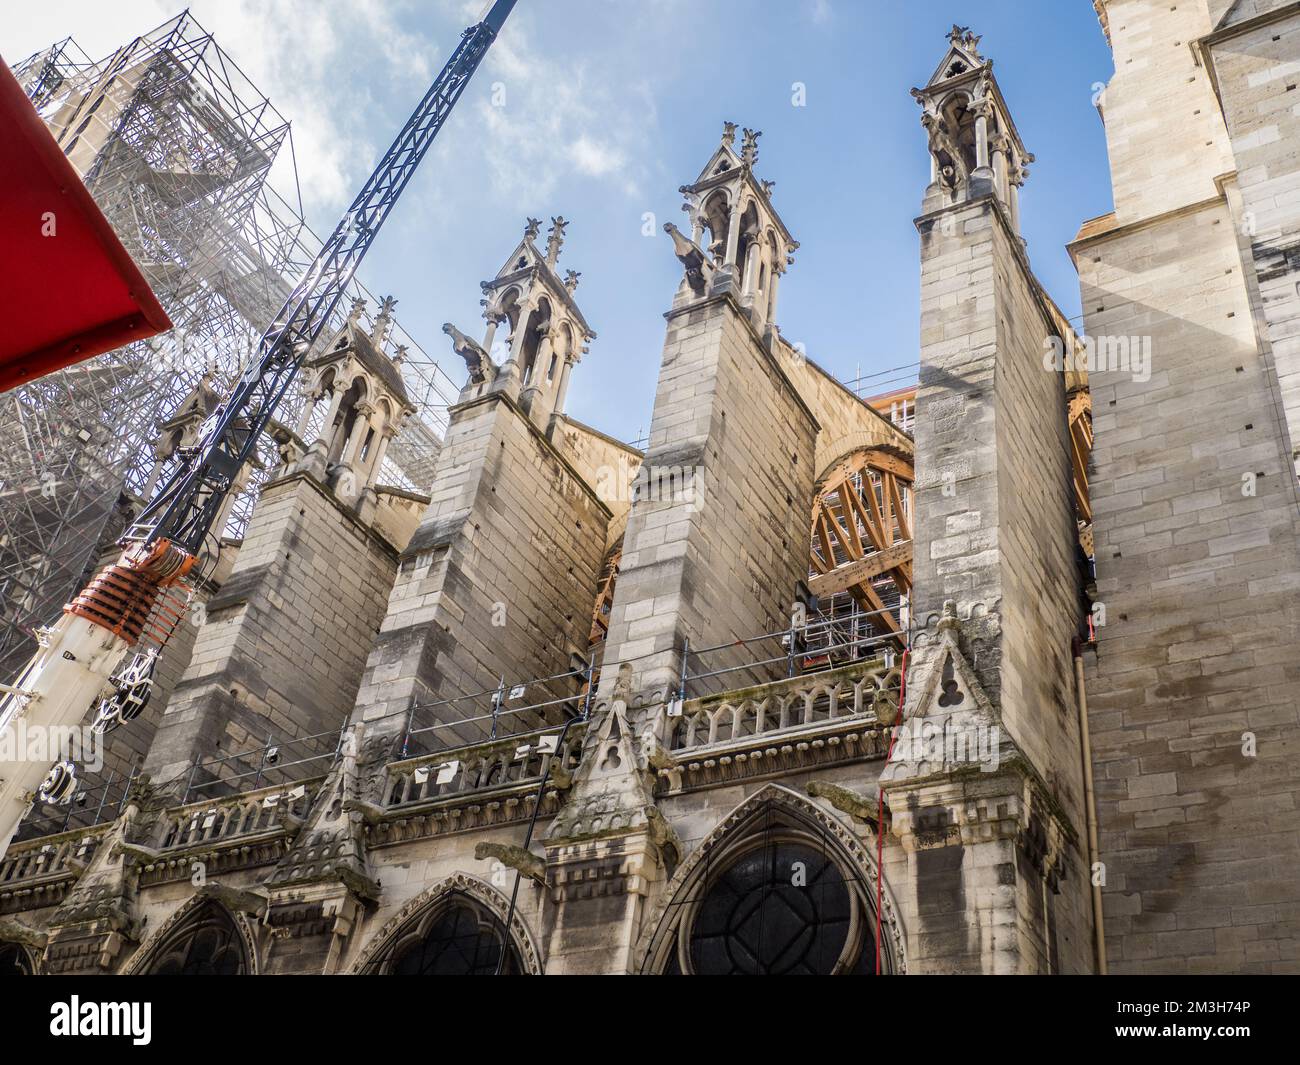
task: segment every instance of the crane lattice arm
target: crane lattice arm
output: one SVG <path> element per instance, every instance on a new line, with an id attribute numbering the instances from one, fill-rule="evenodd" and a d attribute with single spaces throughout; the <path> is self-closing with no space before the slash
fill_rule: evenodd
<path id="1" fill-rule="evenodd" d="M 259 438 L 347 288 L 365 254 L 477 68 L 517 0 L 497 0 L 484 20 L 464 31 L 460 43 L 260 341 L 256 353 L 228 399 L 208 423 L 197 449 L 163 484 L 123 537 L 123 542 L 150 545 L 165 540 L 191 555 L 198 554 L 240 470 L 253 455 Z"/>
<path id="2" fill-rule="evenodd" d="M 256 451 L 258 440 L 327 323 L 379 231 L 517 1 L 496 0 L 483 20 L 463 32 L 458 46 L 266 332 L 232 392 L 205 425 L 197 446 L 185 455 L 123 537 L 124 555 L 94 578 L 51 627 L 37 632 L 39 649 L 13 685 L 0 685 L 0 857 L 35 798 L 69 802 L 77 785 L 71 754 L 64 749 L 56 766 L 27 756 L 28 745 L 14 740 L 17 732 L 74 733 L 111 677 L 115 692 L 99 700 L 94 729 L 102 733 L 139 714 L 148 700 L 158 648 L 137 652 L 123 670 L 117 667 L 145 631 L 165 589 L 183 580 L 193 567 L 239 472 Z"/>

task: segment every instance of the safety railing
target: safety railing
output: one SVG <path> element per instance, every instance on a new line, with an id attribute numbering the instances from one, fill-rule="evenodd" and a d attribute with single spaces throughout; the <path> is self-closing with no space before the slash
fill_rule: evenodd
<path id="1" fill-rule="evenodd" d="M 566 771 L 575 770 L 580 759 L 585 724 L 577 724 L 568 728 L 552 726 L 458 749 L 442 750 L 388 764 L 384 806 L 388 808 L 406 807 L 434 800 L 539 782 L 544 775 L 557 778 L 556 766 Z"/>
<path id="2" fill-rule="evenodd" d="M 507 737 L 523 737 L 584 716 L 589 712 L 596 676 L 594 662 L 593 658 L 574 663 L 573 668 L 564 672 L 511 684 L 502 679 L 496 688 L 428 703 L 416 704 L 409 709 L 400 750 L 401 759 L 448 750 Z"/>
<path id="3" fill-rule="evenodd" d="M 805 624 L 793 624 L 786 629 L 704 647 L 693 647 L 687 640 L 683 647 L 678 697 L 681 701 L 752 685 L 758 685 L 837 668 L 860 660 L 881 657 L 888 668 L 898 655 L 899 636 L 890 631 L 859 635 L 859 629 L 891 611 L 859 612 L 852 619 L 812 616 Z"/>
<path id="4" fill-rule="evenodd" d="M 181 797 L 181 806 L 196 801 L 254 792 L 266 787 L 281 787 L 326 774 L 339 756 L 348 726 L 338 730 L 282 740 L 271 737 L 262 746 L 215 759 L 197 760 L 191 765 Z"/>
<path id="5" fill-rule="evenodd" d="M 20 824 L 14 838 L 18 841 L 30 840 L 88 827 L 115 820 L 121 811 L 136 771 L 132 769 L 128 775 L 120 775 L 113 771 L 97 784 L 77 788 L 65 803 L 59 804 L 37 802 Z"/>

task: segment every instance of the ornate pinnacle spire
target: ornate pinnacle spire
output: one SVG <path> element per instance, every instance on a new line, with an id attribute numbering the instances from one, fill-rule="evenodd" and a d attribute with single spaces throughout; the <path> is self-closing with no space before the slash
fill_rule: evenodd
<path id="1" fill-rule="evenodd" d="M 724 128 L 721 140 L 722 145 L 730 147 L 734 146 L 737 124 L 729 121 L 724 121 Z"/>
<path id="2" fill-rule="evenodd" d="M 359 322 L 367 307 L 367 300 L 361 297 L 356 297 L 352 301 L 348 319 L 348 322 L 352 324 Z"/>
<path id="3" fill-rule="evenodd" d="M 758 149 L 757 139 L 762 135 L 762 131 L 758 131 L 745 128 L 743 132 L 742 159 L 746 165 L 752 167 L 756 164 Z"/>
<path id="4" fill-rule="evenodd" d="M 963 48 L 975 56 L 979 57 L 978 46 L 982 36 L 973 33 L 969 27 L 962 27 L 954 23 L 948 35 L 948 39 L 952 45 Z"/>
<path id="5" fill-rule="evenodd" d="M 534 241 L 540 233 L 542 223 L 540 219 L 536 219 L 531 217 L 527 217 L 524 233 L 524 239 L 530 242 Z"/>
<path id="6" fill-rule="evenodd" d="M 554 266 L 558 260 L 565 237 L 565 230 L 569 223 L 561 216 L 556 216 L 551 219 L 552 224 L 548 232 L 548 239 L 546 249 L 546 260 L 549 265 Z"/>
<path id="7" fill-rule="evenodd" d="M 391 296 L 385 296 L 381 303 L 380 311 L 375 320 L 371 338 L 376 348 L 381 348 L 392 324 L 393 312 L 397 301 Z"/>

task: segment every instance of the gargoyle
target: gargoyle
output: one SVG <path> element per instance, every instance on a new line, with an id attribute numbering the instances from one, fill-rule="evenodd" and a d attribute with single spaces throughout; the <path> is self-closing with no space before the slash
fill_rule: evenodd
<path id="1" fill-rule="evenodd" d="M 450 323 L 445 323 L 442 330 L 451 337 L 453 349 L 465 362 L 470 375 L 471 383 L 482 384 L 494 377 L 496 368 L 489 355 L 481 346 Z"/>
<path id="2" fill-rule="evenodd" d="M 0 942 L 16 943 L 35 950 L 44 950 L 48 941 L 48 934 L 28 926 L 14 918 L 4 917 L 0 919 Z"/>
<path id="3" fill-rule="evenodd" d="M 664 855 L 673 868 L 680 863 L 685 854 L 684 848 L 678 836 L 656 806 L 647 806 L 645 812 L 648 824 L 650 840 Z"/>
<path id="4" fill-rule="evenodd" d="M 667 221 L 663 228 L 673 241 L 674 253 L 685 268 L 687 282 L 694 294 L 698 296 L 704 295 L 706 284 L 714 268 L 704 251 L 691 240 L 679 231 L 673 223 Z"/>
<path id="5" fill-rule="evenodd" d="M 488 842 L 478 842 L 475 848 L 475 856 L 476 860 L 497 859 L 502 865 L 512 868 L 545 887 L 545 862 L 541 857 L 523 848 L 511 845 Z"/>
<path id="6" fill-rule="evenodd" d="M 215 881 L 208 881 L 196 888 L 196 895 L 220 902 L 230 910 L 260 919 L 264 916 L 269 905 L 269 898 L 262 893 L 244 890 L 221 884 Z"/>
<path id="7" fill-rule="evenodd" d="M 868 823 L 876 829 L 879 825 L 879 804 L 848 789 L 826 781 L 814 780 L 809 783 L 807 791 L 810 796 L 824 798 L 836 809 L 848 814 L 856 820 Z"/>

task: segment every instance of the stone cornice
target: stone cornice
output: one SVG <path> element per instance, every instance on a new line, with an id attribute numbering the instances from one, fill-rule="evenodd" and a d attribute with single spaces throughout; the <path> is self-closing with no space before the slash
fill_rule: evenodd
<path id="1" fill-rule="evenodd" d="M 655 786 L 656 799 L 732 785 L 739 782 L 756 782 L 779 778 L 796 772 L 883 759 L 887 752 L 886 732 L 867 717 L 855 716 L 806 727 L 762 734 L 743 739 L 670 753 L 673 764 L 658 770 Z"/>

